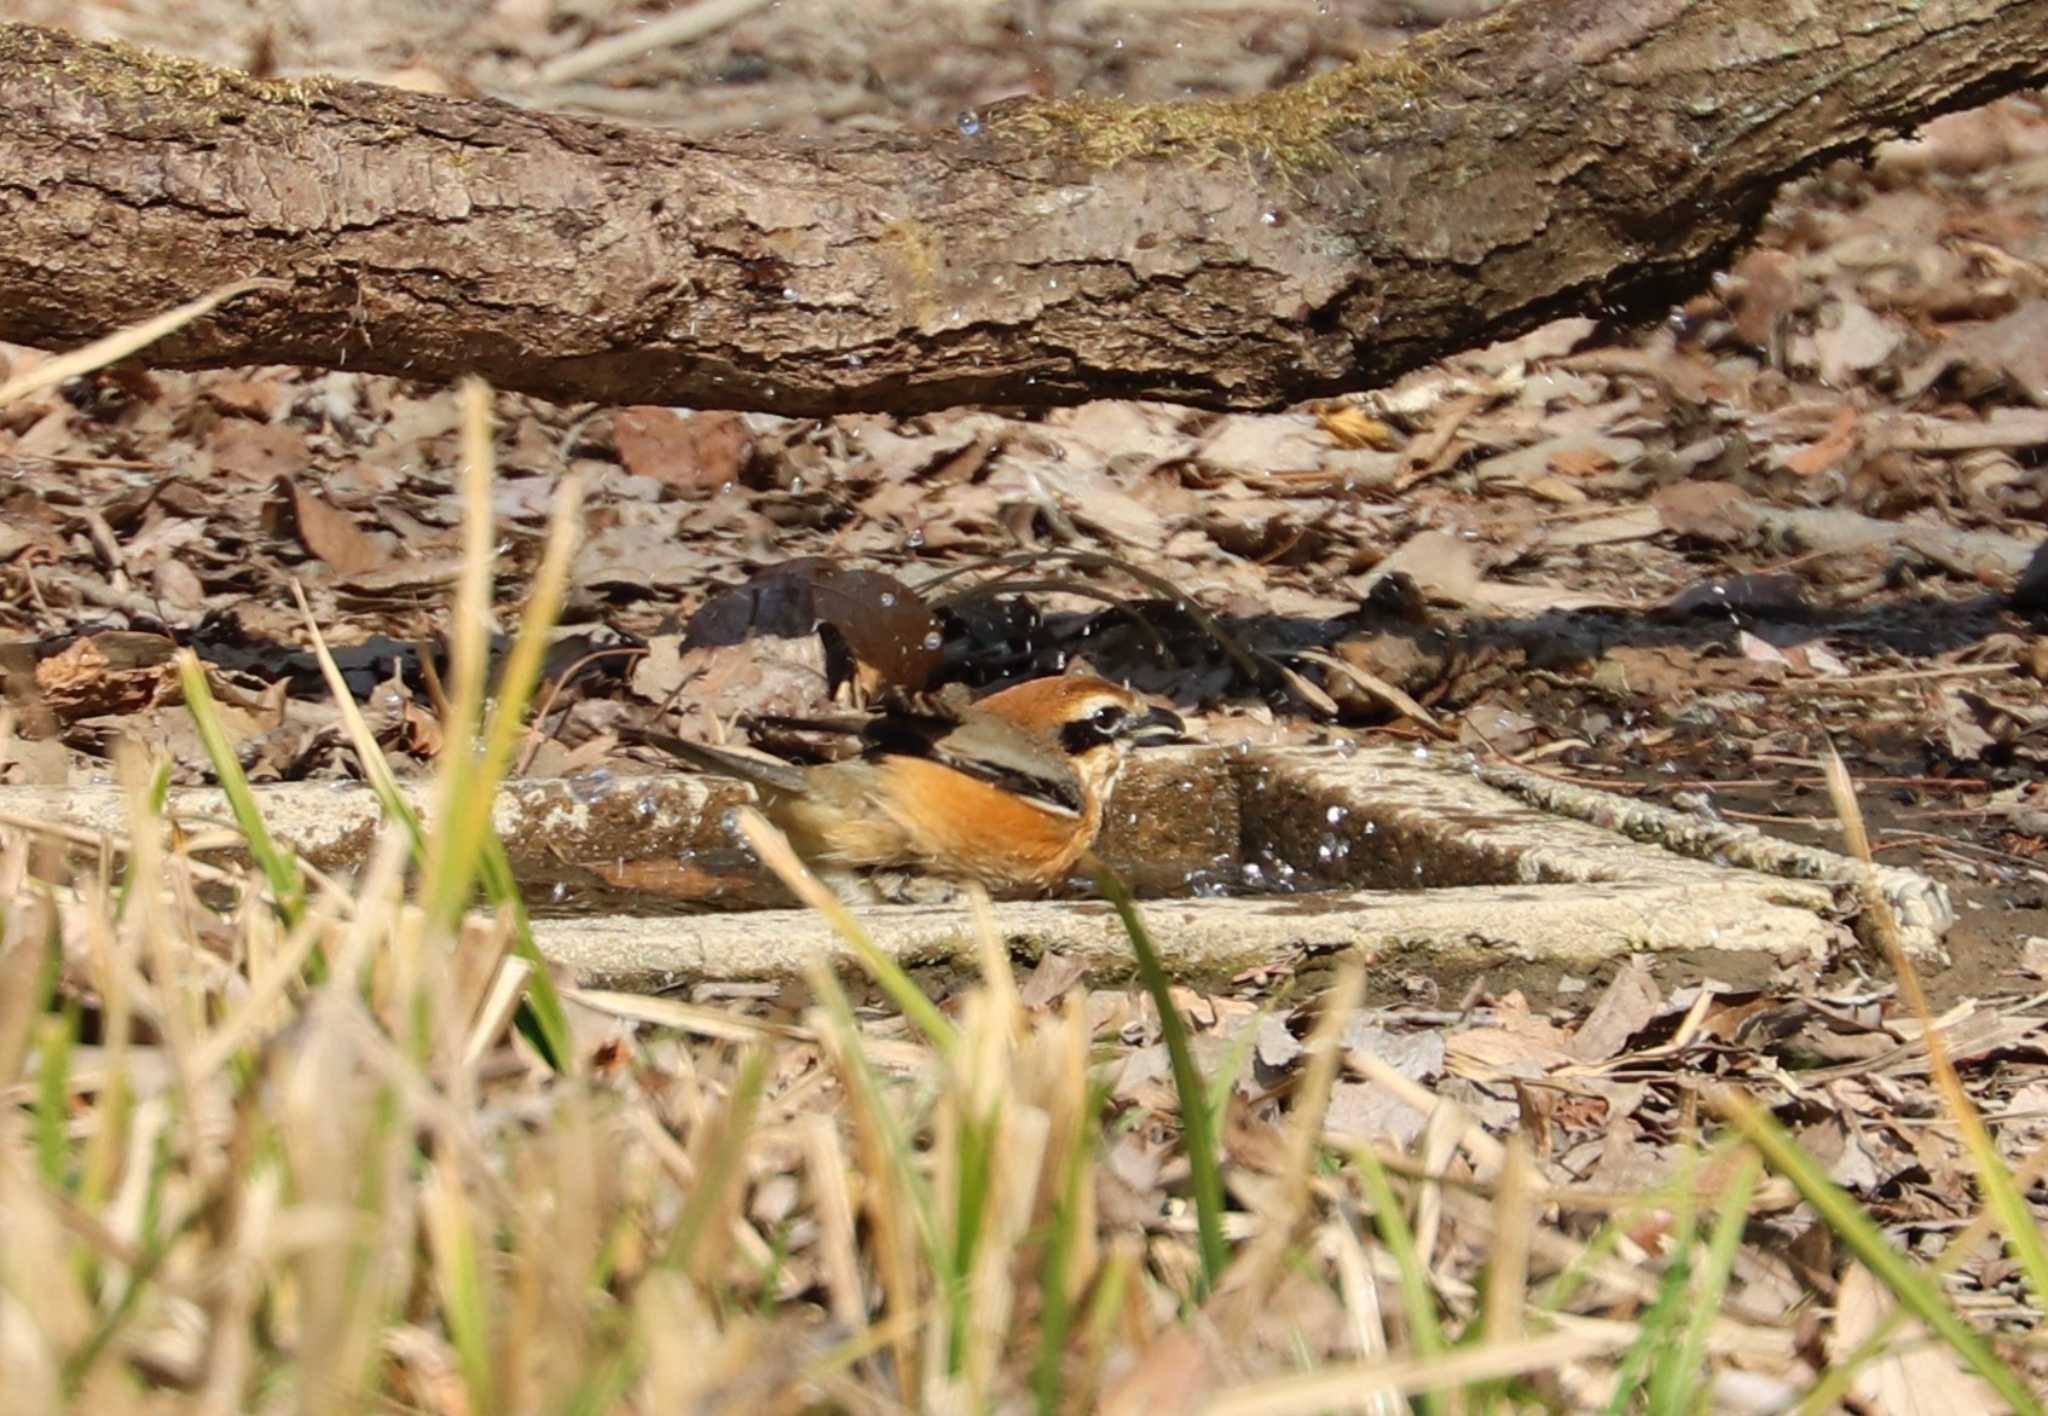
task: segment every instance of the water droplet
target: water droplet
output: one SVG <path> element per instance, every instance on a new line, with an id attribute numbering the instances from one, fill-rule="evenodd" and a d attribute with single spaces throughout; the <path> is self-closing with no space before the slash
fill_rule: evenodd
<path id="1" fill-rule="evenodd" d="M 1277 226 L 1280 219 L 1279 212 L 1272 210 L 1266 210 L 1261 214 L 1260 221 L 1267 226 Z"/>
<path id="2" fill-rule="evenodd" d="M 1375 835 L 1377 831 L 1377 823 L 1372 821 L 1367 821 L 1364 826 L 1363 834 L 1370 836 Z"/>
<path id="3" fill-rule="evenodd" d="M 799 298 L 799 293 L 794 286 L 785 286 L 782 291 L 782 296 L 786 302 L 796 302 Z"/>
<path id="4" fill-rule="evenodd" d="M 650 793 L 643 793 L 634 800 L 633 811 L 637 819 L 643 823 L 651 821 L 658 812 L 659 804 L 655 796 Z"/>
<path id="5" fill-rule="evenodd" d="M 926 635 L 923 641 L 923 647 L 929 651 L 936 651 L 940 649 L 943 643 L 943 637 L 939 631 L 933 630 Z"/>
<path id="6" fill-rule="evenodd" d="M 1355 739 L 1346 737 L 1338 740 L 1336 750 L 1341 757 L 1348 758 L 1355 756 L 1359 746 Z"/>
<path id="7" fill-rule="evenodd" d="M 578 801 L 586 804 L 599 800 L 608 792 L 613 780 L 613 775 L 609 769 L 600 767 L 568 778 L 568 785 L 571 795 Z"/>
<path id="8" fill-rule="evenodd" d="M 883 608 L 893 608 L 897 602 L 897 596 L 892 592 L 883 591 L 878 597 L 878 603 Z"/>
<path id="9" fill-rule="evenodd" d="M 913 551 L 921 550 L 926 542 L 926 536 L 923 528 L 914 528 L 905 535 L 904 544 L 907 549 Z"/>
<path id="10" fill-rule="evenodd" d="M 562 903 L 568 898 L 570 891 L 566 881 L 557 881 L 550 890 L 550 898 L 553 903 Z"/>
<path id="11" fill-rule="evenodd" d="M 1325 811 L 1325 818 L 1328 823 L 1333 826 L 1341 823 L 1349 814 L 1348 809 L 1340 805 L 1332 805 Z"/>
<path id="12" fill-rule="evenodd" d="M 1248 738 L 1241 738 L 1233 745 L 1232 752 L 1239 757 L 1247 757 L 1251 750 L 1251 744 Z"/>
<path id="13" fill-rule="evenodd" d="M 958 116 L 957 122 L 959 130 L 963 135 L 971 137 L 979 134 L 982 130 L 982 123 L 978 114 L 972 110 L 964 110 Z"/>
<path id="14" fill-rule="evenodd" d="M 1429 749 L 1424 745 L 1419 744 L 1413 749 L 1412 754 L 1415 761 L 1422 762 L 1427 761 L 1429 757 Z"/>

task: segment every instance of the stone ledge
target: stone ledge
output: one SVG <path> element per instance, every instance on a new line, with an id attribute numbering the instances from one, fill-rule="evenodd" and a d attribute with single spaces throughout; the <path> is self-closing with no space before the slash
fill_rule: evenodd
<path id="1" fill-rule="evenodd" d="M 1839 940 L 1855 909 L 1855 865 L 1846 858 L 1510 768 L 1478 765 L 1443 751 L 1183 748 L 1138 754 L 1108 809 L 1103 854 L 1154 894 L 1145 913 L 1178 968 L 1213 974 L 1327 948 L 1587 962 L 1627 951 L 1813 952 Z M 723 818 L 745 789 L 687 774 L 604 774 L 506 785 L 493 814 L 520 878 L 537 889 L 569 872 L 733 854 Z M 837 958 L 838 944 L 813 916 L 786 910 L 685 915 L 641 913 L 644 898 L 614 890 L 578 916 L 538 922 L 546 949 L 592 981 L 660 987 L 689 976 L 740 977 L 793 973 L 820 950 Z M 365 860 L 380 824 L 374 795 L 358 785 L 276 784 L 256 789 L 275 837 L 323 869 L 345 870 Z M 1098 967 L 1122 967 L 1127 947 L 1111 913 L 1098 902 L 1006 901 L 999 914 L 1015 948 L 1076 951 Z M 965 947 L 966 914 L 943 905 L 870 909 L 865 916 L 880 942 L 907 958 L 952 959 Z M 119 834 L 126 823 L 114 788 L 0 788 L 0 812 Z M 1943 887 L 1913 872 L 1880 871 L 1915 952 L 1934 955 L 1953 916 Z M 1241 898 L 1185 898 L 1190 876 L 1233 876 L 1278 860 L 1321 889 Z M 187 829 L 230 819 L 218 790 L 176 790 L 168 810 Z M 424 785 L 408 792 L 423 812 L 432 802 Z"/>

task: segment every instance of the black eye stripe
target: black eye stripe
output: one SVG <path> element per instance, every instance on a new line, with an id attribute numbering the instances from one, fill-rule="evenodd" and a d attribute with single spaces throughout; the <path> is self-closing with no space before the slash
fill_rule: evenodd
<path id="1" fill-rule="evenodd" d="M 1119 734 L 1101 727 L 1092 719 L 1084 719 L 1066 724 L 1061 730 L 1059 736 L 1061 746 L 1069 755 L 1077 755 L 1098 746 L 1115 741 Z"/>

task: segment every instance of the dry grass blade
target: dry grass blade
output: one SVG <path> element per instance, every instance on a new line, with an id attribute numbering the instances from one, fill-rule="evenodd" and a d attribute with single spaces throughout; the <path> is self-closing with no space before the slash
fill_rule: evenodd
<path id="1" fill-rule="evenodd" d="M 1291 657 L 1319 665 L 1328 671 L 1343 676 L 1370 697 L 1378 699 L 1440 738 L 1449 739 L 1456 736 L 1407 693 L 1358 666 L 1329 653 L 1311 649 L 1296 650 Z"/>
<path id="2" fill-rule="evenodd" d="M 1295 1090 L 1280 1169 L 1270 1201 L 1260 1216 L 1261 1231 L 1233 1264 L 1220 1297 L 1243 1309 L 1255 1309 L 1266 1300 L 1309 1210 L 1313 1171 L 1325 1124 L 1331 1092 L 1342 1061 L 1340 1039 L 1362 1000 L 1365 983 L 1363 966 L 1347 962 L 1325 996 L 1317 1022 L 1305 1046 L 1308 1062 Z"/>
<path id="3" fill-rule="evenodd" d="M 2009 1167 L 2005 1165 L 1977 1107 L 1969 1097 L 1949 1053 L 1942 1026 L 1933 1014 L 1915 965 L 1906 950 L 1895 915 L 1876 878 L 1868 835 L 1847 768 L 1830 742 L 1824 769 L 1831 801 L 1842 824 L 1847 850 L 1865 867 L 1857 882 L 1864 917 L 1894 970 L 1902 998 L 1922 1026 L 1922 1039 L 1934 1082 L 1970 1156 L 1988 1206 L 2026 1278 L 2036 1306 L 2048 1301 L 2048 1246 Z M 2002 1386 L 2000 1374 L 1984 1365 L 1987 1356 L 1920 1311 L 1921 1316 L 1988 1380 Z M 1872 1271 L 1887 1282 L 1903 1305 L 1924 1310 L 1925 1303 L 1900 1290 L 1890 1269 L 1873 1263 Z M 1862 1347 L 1872 1353 L 1899 1319 L 1894 1313 Z"/>
<path id="4" fill-rule="evenodd" d="M 660 996 L 571 987 L 562 989 L 563 999 L 611 1016 L 672 1029 L 676 1031 L 729 1042 L 749 1043 L 771 1038 L 810 1043 L 817 1039 L 809 1029 L 759 1020 L 723 1010 Z"/>
<path id="5" fill-rule="evenodd" d="M 1736 1088 L 1721 1086 L 1708 1095 L 1713 1105 L 1757 1150 L 1771 1167 L 1792 1179 L 1823 1220 L 1871 1274 L 2007 1401 L 2015 1412 L 2029 1413 L 2042 1410 L 2023 1380 L 1949 1302 L 1934 1279 L 1886 1237 L 1876 1220 L 1829 1180 L 1819 1163 L 1805 1153 L 1765 1110 Z"/>
<path id="6" fill-rule="evenodd" d="M 882 952 L 846 906 L 802 861 L 786 837 L 755 809 L 742 806 L 736 813 L 737 829 L 747 844 L 783 885 L 807 906 L 823 914 L 896 1004 L 943 1054 L 950 1057 L 958 1050 L 958 1033 L 895 961 Z"/>
<path id="7" fill-rule="evenodd" d="M 1202 1408 L 1205 1416 L 1292 1416 L 1353 1407 L 1375 1398 L 1409 1396 L 1433 1391 L 1450 1392 L 1470 1385 L 1546 1370 L 1623 1350 L 1635 1337 L 1635 1328 L 1616 1324 L 1619 1330 L 1561 1333 L 1484 1346 L 1435 1357 L 1330 1366 L 1311 1372 L 1225 1390 Z"/>
<path id="8" fill-rule="evenodd" d="M 1510 1137 L 1495 1196 L 1491 1249 L 1486 1286 L 1483 1330 L 1488 1343 L 1512 1343 L 1524 1337 L 1523 1316 L 1528 1300 L 1529 1235 L 1534 1227 L 1534 1163 L 1527 1140 L 1519 1132 Z"/>
<path id="9" fill-rule="evenodd" d="M 582 79 L 619 63 L 647 56 L 661 48 L 684 45 L 713 33 L 768 5 L 771 0 L 701 0 L 694 4 L 650 22 L 635 24 L 620 34 L 548 61 L 539 71 L 535 80 L 542 85 L 562 84 Z"/>
<path id="10" fill-rule="evenodd" d="M 0 409 L 23 397 L 99 369 L 136 353 L 212 312 L 225 302 L 254 291 L 288 291 L 290 283 L 274 279 L 254 278 L 228 283 L 196 299 L 118 331 L 70 353 L 46 360 L 0 386 Z"/>

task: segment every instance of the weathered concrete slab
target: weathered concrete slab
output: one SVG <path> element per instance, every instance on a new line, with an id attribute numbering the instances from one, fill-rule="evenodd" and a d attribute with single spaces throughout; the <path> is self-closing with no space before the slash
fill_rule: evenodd
<path id="1" fill-rule="evenodd" d="M 1176 969 L 1210 975 L 1347 947 L 1473 963 L 1490 958 L 1587 962 L 1634 950 L 1816 953 L 1839 941 L 1856 908 L 1852 864 L 1843 858 L 1511 769 L 1476 765 L 1455 754 L 1394 749 L 1261 751 L 1186 749 L 1140 754 L 1109 808 L 1103 852 L 1152 895 L 1186 895 L 1187 882 L 1285 874 L 1318 891 L 1248 898 L 1152 899 L 1145 914 Z M 495 805 L 496 824 L 523 879 L 548 882 L 571 870 L 733 855 L 724 817 L 745 789 L 692 776 L 591 774 L 583 778 L 509 784 Z M 790 975 L 819 953 L 838 958 L 841 945 L 813 915 L 792 910 L 644 916 L 629 897 L 618 908 L 537 923 L 544 950 L 590 980 L 617 987 L 661 987 L 691 978 Z M 365 859 L 379 826 L 375 799 L 362 787 L 297 784 L 259 788 L 274 834 L 322 868 L 345 869 Z M 1071 951 L 1112 972 L 1128 965 L 1127 947 L 1113 914 L 1098 902 L 1007 902 L 999 913 L 1013 949 Z M 862 914 L 880 944 L 908 960 L 947 960 L 970 950 L 964 910 L 926 906 L 869 909 Z M 117 792 L 0 788 L 0 813 L 117 833 L 124 828 Z M 1932 952 L 1953 917 L 1943 888 L 1910 871 L 1880 872 L 1915 949 Z M 169 810 L 186 825 L 229 819 L 218 791 L 178 791 Z"/>
<path id="2" fill-rule="evenodd" d="M 725 820 L 728 809 L 750 799 L 747 788 L 733 782 L 686 773 L 633 774 L 598 770 L 577 777 L 507 782 L 494 803 L 494 824 L 521 878 L 554 881 L 566 866 L 734 857 L 733 842 Z M 1238 786 L 1223 755 L 1213 751 L 1174 749 L 1147 753 L 1122 786 L 1102 844 L 1112 862 L 1139 875 L 1177 879 L 1188 872 L 1235 860 L 1240 836 Z M 359 782 L 263 784 L 255 788 L 272 835 L 321 870 L 346 871 L 366 862 L 382 822 L 376 795 Z M 76 788 L 0 787 L 0 814 L 119 835 L 128 829 L 121 794 L 110 785 Z M 166 802 L 171 818 L 189 826 L 233 821 L 224 793 L 212 788 L 179 788 Z M 412 808 L 430 821 L 435 806 L 430 785 L 411 782 L 400 787 Z"/>
<path id="3" fill-rule="evenodd" d="M 1358 892 L 1146 902 L 1142 913 L 1156 945 L 1173 971 L 1212 979 L 1326 952 L 1361 949 L 1383 961 L 1406 955 L 1415 966 L 1465 970 L 1515 959 L 1588 966 L 1626 953 L 1681 951 L 1820 955 L 1839 938 L 1839 926 L 1809 908 L 1778 902 L 1768 885 L 1752 883 L 1604 884 L 1596 887 L 1490 886 L 1423 892 Z M 616 916 L 535 921 L 541 950 L 595 986 L 653 992 L 701 979 L 784 977 L 799 973 L 816 956 L 850 968 L 853 956 L 819 916 L 797 909 L 684 917 Z M 1047 951 L 1073 954 L 1099 974 L 1122 976 L 1134 967 L 1129 945 L 1114 911 L 1096 901 L 1006 902 L 997 912 L 1007 945 L 1028 957 Z M 967 911 L 948 907 L 902 906 L 861 910 L 861 920 L 878 946 L 905 963 L 970 962 L 976 952 Z"/>
<path id="4" fill-rule="evenodd" d="M 1465 883 L 1732 882 L 1760 876 L 1776 899 L 1848 917 L 1857 912 L 1854 885 L 1864 868 L 1842 855 L 1771 838 L 1755 828 L 1710 820 L 1500 764 L 1480 764 L 1461 754 L 1292 752 L 1254 756 L 1240 769 L 1251 774 L 1241 794 L 1244 837 L 1293 859 L 1320 856 L 1332 842 L 1351 845 L 1343 860 L 1361 863 L 1348 878 L 1361 885 L 1446 887 Z M 1956 917 L 1946 887 L 1913 870 L 1879 866 L 1875 876 L 1913 951 L 1932 952 Z"/>

